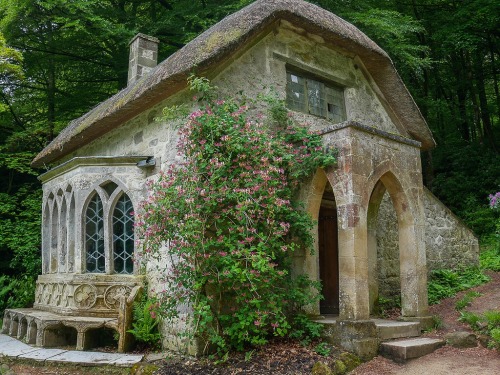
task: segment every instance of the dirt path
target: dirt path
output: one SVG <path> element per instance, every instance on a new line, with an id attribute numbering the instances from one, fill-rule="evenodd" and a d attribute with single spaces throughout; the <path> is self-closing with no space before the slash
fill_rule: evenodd
<path id="1" fill-rule="evenodd" d="M 452 348 L 447 346 L 440 349 L 429 355 L 416 359 L 412 360 L 405 364 L 397 364 L 383 357 L 377 357 L 371 361 L 362 365 L 350 373 L 352 375 L 458 375 L 496 375 L 500 374 L 500 353 L 480 347 L 475 348 L 463 349 Z"/>
<path id="2" fill-rule="evenodd" d="M 459 349 L 447 346 L 442 348 L 427 356 L 412 360 L 405 364 L 401 365 L 379 356 L 359 367 L 349 374 L 354 375 L 484 375 L 500 375 L 500 351 L 490 350 L 479 345 L 475 348 Z M 439 304 L 430 306 L 430 315 L 439 315 L 442 319 L 442 326 L 439 330 L 426 334 L 426 336 L 443 338 L 447 333 L 458 331 L 467 331 L 472 332 L 468 325 L 458 321 L 460 314 L 455 309 L 455 304 L 467 292 L 461 292 L 457 296 L 443 300 Z M 491 278 L 490 282 L 472 289 L 483 295 L 476 298 L 466 310 L 476 313 L 480 313 L 490 310 L 500 310 L 500 272 L 492 272 L 488 274 Z"/>

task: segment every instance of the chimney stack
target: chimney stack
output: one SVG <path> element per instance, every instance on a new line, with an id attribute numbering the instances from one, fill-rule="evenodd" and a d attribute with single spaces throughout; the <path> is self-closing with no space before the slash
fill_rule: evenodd
<path id="1" fill-rule="evenodd" d="M 129 45 L 130 47 L 129 63 L 128 78 L 128 86 L 129 86 L 138 80 L 143 76 L 147 75 L 157 64 L 158 52 L 158 47 L 159 39 L 139 33 L 132 40 Z"/>

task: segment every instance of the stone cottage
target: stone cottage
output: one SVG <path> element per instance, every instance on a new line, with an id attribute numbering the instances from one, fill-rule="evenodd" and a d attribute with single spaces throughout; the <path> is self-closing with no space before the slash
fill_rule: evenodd
<path id="1" fill-rule="evenodd" d="M 428 322 L 427 277 L 430 268 L 478 262 L 478 244 L 472 233 L 423 186 L 420 153 L 436 146 L 433 137 L 425 121 L 386 53 L 353 25 L 318 7 L 300 0 L 260 0 L 221 21 L 157 66 L 158 39 L 140 34 L 131 41 L 128 87 L 72 122 L 33 161 L 32 166 L 48 168 L 40 178 L 43 185 L 42 272 L 37 281 L 36 300 L 33 309 L 6 310 L 3 331 L 37 345 L 52 346 L 70 342 L 80 349 L 92 348 L 99 332 L 108 329 L 120 333 L 118 350 L 127 350 L 126 329 L 130 322 L 130 307 L 145 278 L 134 263 L 135 243 L 132 212 L 146 196 L 145 181 L 179 160 L 176 155 L 177 131 L 172 121 L 154 121 L 164 107 L 190 102 L 186 79 L 192 72 L 211 79 L 226 96 L 242 91 L 251 98 L 270 86 L 284 99 L 295 120 L 307 124 L 322 135 L 325 147 L 338 150 L 338 165 L 319 171 L 303 186 L 301 196 L 307 210 L 316 221 L 314 254 L 303 252 L 294 255 L 294 270 L 322 281 L 324 300 L 307 312 L 316 316 L 336 316 L 338 340 L 345 348 L 362 352 L 364 347 L 376 345 L 373 322 L 369 319 L 380 296 L 400 296 L 403 320 Z M 175 339 L 175 332 L 164 332 L 166 347 Z"/>

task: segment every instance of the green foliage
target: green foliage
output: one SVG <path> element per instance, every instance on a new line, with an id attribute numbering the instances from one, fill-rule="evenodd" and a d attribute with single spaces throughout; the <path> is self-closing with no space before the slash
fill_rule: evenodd
<path id="1" fill-rule="evenodd" d="M 431 329 L 435 330 L 440 329 L 443 325 L 443 320 L 441 316 L 437 315 L 433 315 L 432 318 L 432 324 Z"/>
<path id="2" fill-rule="evenodd" d="M 500 212 L 490 209 L 486 197 L 500 185 L 500 154 L 493 152 L 483 145 L 468 145 L 455 140 L 448 145 L 433 152 L 433 158 L 436 165 L 435 170 L 436 175 L 432 182 L 431 190 L 467 224 L 479 237 L 483 238 L 495 232 L 496 223 L 500 216 Z"/>
<path id="3" fill-rule="evenodd" d="M 40 251 L 41 197 L 41 191 L 38 187 L 34 189 L 32 183 L 34 171 L 26 165 L 32 154 L 26 153 L 13 154 L 1 153 L 2 149 L 0 144 L 0 169 L 5 177 L 0 183 L 0 314 L 6 307 L 30 307 L 34 301 L 35 281 L 41 267 Z"/>
<path id="4" fill-rule="evenodd" d="M 362 11 L 350 13 L 348 16 L 355 24 L 361 27 L 375 40 L 383 45 L 391 53 L 391 57 L 395 59 L 401 69 L 406 69 L 412 72 L 418 77 L 422 77 L 424 70 L 431 66 L 431 59 L 427 56 L 430 50 L 427 46 L 416 43 L 415 36 L 424 32 L 425 30 L 422 23 L 407 15 L 402 14 L 395 10 L 391 10 L 376 8 L 370 8 Z"/>
<path id="5" fill-rule="evenodd" d="M 485 335 L 489 336 L 490 340 L 488 346 L 492 348 L 500 349 L 500 311 L 487 311 L 482 314 L 476 314 L 464 311 L 462 311 L 459 320 L 466 323 L 470 325 L 473 330 Z"/>
<path id="6" fill-rule="evenodd" d="M 324 342 L 320 342 L 314 347 L 314 351 L 318 354 L 324 356 L 328 356 L 331 352 L 332 348 L 331 347 L 328 343 Z"/>
<path id="7" fill-rule="evenodd" d="M 468 291 L 462 298 L 456 302 L 455 307 L 456 310 L 459 311 L 463 310 L 466 307 L 470 305 L 473 299 L 478 297 L 481 296 L 481 293 L 474 291 Z"/>
<path id="8" fill-rule="evenodd" d="M 20 308 L 32 306 L 35 296 L 36 278 L 26 275 L 22 275 L 14 277 L 3 275 L 0 278 L 0 311 L 3 311 L 7 308 Z"/>
<path id="9" fill-rule="evenodd" d="M 482 269 L 475 267 L 454 271 L 445 269 L 432 271 L 428 287 L 428 299 L 430 304 L 434 304 L 439 302 L 442 299 L 454 296 L 457 292 L 477 286 L 489 281 L 489 277 L 483 274 Z"/>
<path id="10" fill-rule="evenodd" d="M 480 254 L 480 266 L 482 269 L 495 271 L 498 272 L 500 271 L 500 249 L 497 248 L 497 244 L 493 245 L 487 246 L 485 250 L 483 246 L 483 249 Z"/>
<path id="11" fill-rule="evenodd" d="M 478 324 L 481 320 L 480 316 L 476 314 L 469 312 L 465 311 L 461 311 L 460 314 L 459 321 L 464 322 L 470 325 L 472 329 L 477 330 L 479 330 L 480 325 Z"/>
<path id="12" fill-rule="evenodd" d="M 377 301 L 376 308 L 376 314 L 382 317 L 386 317 L 388 312 L 393 309 L 400 308 L 401 308 L 401 298 L 400 296 L 391 298 L 387 298 L 383 296 L 379 296 Z"/>
<path id="13" fill-rule="evenodd" d="M 134 301 L 133 310 L 133 319 L 132 328 L 128 332 L 132 334 L 139 343 L 144 344 L 151 348 L 156 349 L 160 348 L 161 344 L 161 336 L 158 329 L 159 320 L 157 316 L 158 302 L 156 299 L 148 298 L 147 293 L 143 293 L 140 299 Z"/>
<path id="14" fill-rule="evenodd" d="M 270 336 L 286 336 L 291 330 L 289 314 L 318 299 L 317 285 L 303 276 L 292 280 L 290 268 L 292 254 L 299 248 L 311 249 L 313 241 L 310 231 L 312 220 L 294 199 L 301 182 L 318 168 L 333 164 L 335 160 L 334 156 L 323 152 L 321 137 L 308 133 L 306 128 L 292 123 L 289 117 L 272 116 L 284 112 L 276 110 L 277 106 L 285 107 L 282 102 L 274 101 L 271 116 L 267 124 L 257 121 L 264 116 L 251 112 L 249 107 L 234 100 L 217 100 L 214 90 L 206 79 L 191 77 L 190 81 L 193 88 L 200 91 L 197 103 L 201 108 L 192 113 L 180 130 L 179 153 L 185 156 L 185 162 L 172 167 L 149 186 L 150 196 L 143 205 L 138 227 L 144 240 L 143 260 L 161 258 L 166 251 L 168 255 L 168 268 L 159 270 L 163 276 L 166 287 L 160 301 L 163 316 L 167 324 L 179 319 L 179 307 L 189 303 L 193 310 L 193 317 L 188 326 L 192 327 L 192 337 L 198 337 L 218 347 L 221 354 L 231 349 L 243 350 L 247 347 L 265 344 Z"/>
<path id="15" fill-rule="evenodd" d="M 8 46 L 7 45 L 4 35 L 0 32 L 0 78 L 1 76 L 3 81 L 7 78 L 14 79 L 20 79 L 23 77 L 23 73 L 21 64 L 23 59 L 21 53 L 17 50 Z"/>
<path id="16" fill-rule="evenodd" d="M 495 328 L 491 330 L 490 331 L 490 335 L 492 340 L 492 344 L 491 346 L 498 348 L 500 348 L 500 328 Z"/>
<path id="17" fill-rule="evenodd" d="M 293 319 L 292 324 L 292 328 L 289 336 L 292 338 L 297 339 L 305 346 L 310 344 L 311 342 L 320 338 L 323 327 L 320 323 L 313 322 L 306 315 L 302 314 L 297 314 Z"/>

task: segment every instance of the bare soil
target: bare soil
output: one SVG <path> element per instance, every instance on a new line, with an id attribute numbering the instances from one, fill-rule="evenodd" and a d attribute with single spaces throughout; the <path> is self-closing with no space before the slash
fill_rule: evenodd
<path id="1" fill-rule="evenodd" d="M 311 374 L 311 370 L 314 364 L 319 361 L 326 363 L 330 363 L 341 355 L 342 351 L 334 347 L 328 356 L 323 356 L 316 353 L 313 347 L 305 347 L 294 341 L 287 341 L 279 340 L 271 343 L 253 353 L 250 359 L 245 357 L 245 353 L 237 353 L 231 356 L 227 362 L 217 365 L 213 362 L 207 359 L 167 362 L 163 368 L 155 374 L 159 375 L 202 374 L 232 375 L 235 374 L 249 374 L 262 375 L 267 374 L 282 375 Z"/>

